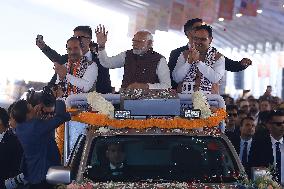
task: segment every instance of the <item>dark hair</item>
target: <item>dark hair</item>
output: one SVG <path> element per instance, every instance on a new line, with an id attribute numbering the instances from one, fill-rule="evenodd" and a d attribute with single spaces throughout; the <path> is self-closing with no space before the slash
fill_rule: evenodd
<path id="1" fill-rule="evenodd" d="M 284 116 L 284 109 L 283 108 L 279 108 L 281 109 L 278 109 L 270 111 L 267 118 L 268 120 L 272 120 L 273 117 Z"/>
<path id="2" fill-rule="evenodd" d="M 247 113 L 243 110 L 238 110 L 238 115 L 242 114 L 246 114 Z"/>
<path id="3" fill-rule="evenodd" d="M 269 99 L 265 97 L 261 97 L 260 99 L 259 97 L 259 103 L 266 101 L 270 103 L 269 104 L 271 103 L 270 99 Z"/>
<path id="4" fill-rule="evenodd" d="M 204 30 L 206 30 L 208 33 L 209 37 L 212 37 L 213 36 L 212 32 L 213 34 L 212 27 L 208 25 L 202 25 L 197 27 L 196 26 L 195 31 Z"/>
<path id="5" fill-rule="evenodd" d="M 41 99 L 41 103 L 46 107 L 51 107 L 55 106 L 56 102 L 56 98 L 53 94 L 53 92 L 51 88 L 47 86 L 43 88 Z"/>
<path id="6" fill-rule="evenodd" d="M 0 107 L 0 120 L 1 120 L 3 125 L 4 125 L 5 128 L 9 128 L 9 116 L 7 112 L 4 108 Z"/>
<path id="7" fill-rule="evenodd" d="M 14 102 L 8 107 L 8 111 L 7 112 L 9 116 L 11 116 L 12 110 L 16 102 Z"/>
<path id="8" fill-rule="evenodd" d="M 53 90 L 52 92 L 51 86 L 45 86 L 42 91 L 39 91 L 29 90 L 27 95 L 27 99 L 26 99 L 28 103 L 32 105 L 33 107 L 42 103 L 44 106 L 49 107 L 55 106 L 56 101 L 56 97 L 53 94 Z"/>
<path id="9" fill-rule="evenodd" d="M 189 20 L 185 23 L 184 28 L 184 32 L 186 36 L 188 32 L 188 31 L 192 29 L 194 28 L 192 28 L 195 23 L 199 22 L 203 22 L 203 20 L 199 18 L 195 18 L 190 20 Z"/>
<path id="10" fill-rule="evenodd" d="M 41 99 L 42 93 L 38 91 L 36 91 L 33 89 L 29 89 L 27 94 L 26 97 L 27 102 L 33 106 L 33 107 L 41 103 Z"/>
<path id="11" fill-rule="evenodd" d="M 12 117 L 14 118 L 17 123 L 22 123 L 26 121 L 27 115 L 29 111 L 28 108 L 28 102 L 25 100 L 20 100 L 16 102 L 13 107 L 12 112 Z"/>
<path id="12" fill-rule="evenodd" d="M 244 126 L 243 125 L 243 122 L 246 120 L 256 121 L 255 120 L 253 117 L 249 116 L 248 117 L 244 117 L 241 121 L 240 123 L 240 127 Z"/>
<path id="13" fill-rule="evenodd" d="M 118 146 L 121 150 L 123 153 L 125 150 L 125 144 L 122 142 L 117 142 L 119 141 L 115 142 L 112 142 L 108 144 L 107 145 L 107 152 L 111 146 Z"/>
<path id="14" fill-rule="evenodd" d="M 234 105 L 227 105 L 226 108 L 227 112 L 228 111 L 236 110 L 238 113 L 238 106 Z"/>
<path id="15" fill-rule="evenodd" d="M 82 49 L 83 44 L 82 46 L 82 42 L 80 38 L 76 37 L 71 37 L 67 40 L 66 45 L 66 47 L 67 49 L 67 45 L 69 41 L 75 41 L 73 40 L 79 41 L 80 46 Z"/>
<path id="16" fill-rule="evenodd" d="M 238 104 L 239 104 L 240 106 L 241 102 L 246 102 L 244 101 L 249 102 L 247 99 L 243 99 L 243 98 L 239 100 Z"/>
<path id="17" fill-rule="evenodd" d="M 88 34 L 91 38 L 92 40 L 92 30 L 90 26 L 78 26 L 72 31 L 76 32 L 74 31 L 81 31 Z"/>
<path id="18" fill-rule="evenodd" d="M 255 99 L 249 99 L 249 102 L 255 102 L 259 103 L 259 100 L 254 98 Z"/>

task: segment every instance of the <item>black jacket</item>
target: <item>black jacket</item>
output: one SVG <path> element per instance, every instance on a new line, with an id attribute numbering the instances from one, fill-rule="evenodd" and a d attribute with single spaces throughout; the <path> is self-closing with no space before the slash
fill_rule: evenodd
<path id="1" fill-rule="evenodd" d="M 169 66 L 170 72 L 172 88 L 175 89 L 177 88 L 177 83 L 173 80 L 172 75 L 172 73 L 176 65 L 178 58 L 183 51 L 188 50 L 188 45 L 181 47 L 176 49 L 172 51 L 171 50 L 168 66 Z M 244 66 L 239 62 L 241 61 L 234 61 L 226 57 L 225 58 L 225 70 L 232 72 L 238 72 L 243 70 L 247 68 L 248 67 Z"/>
<path id="2" fill-rule="evenodd" d="M 257 139 L 254 145 L 255 145 L 251 156 L 251 165 L 255 167 L 263 166 L 265 167 L 269 167 L 269 165 L 273 165 L 274 161 L 272 145 L 271 139 L 269 134 L 268 132 L 265 136 L 259 137 Z"/>
<path id="3" fill-rule="evenodd" d="M 240 155 L 240 146 L 241 140 L 240 135 L 233 134 L 229 134 L 227 135 L 234 147 L 238 155 Z M 253 137 L 252 142 L 248 156 L 248 162 L 251 158 L 251 155 L 254 147 L 255 147 L 254 143 L 255 139 Z M 245 170 L 249 177 L 250 177 L 251 172 L 250 168 L 251 169 L 249 162 L 247 165 L 243 165 L 245 169 Z"/>
<path id="4" fill-rule="evenodd" d="M 110 81 L 109 69 L 106 68 L 101 65 L 97 56 L 95 53 L 92 53 L 92 59 L 96 64 L 97 62 L 98 71 L 98 75 L 96 85 L 96 91 L 103 94 L 108 93 L 112 93 L 111 80 Z M 65 64 L 68 60 L 68 56 L 67 54 L 63 55 L 58 54 L 55 50 L 51 49 L 50 47 L 46 45 L 42 50 L 42 51 L 50 60 L 54 62 L 58 62 L 60 64 Z M 49 83 L 49 84 L 53 84 L 56 82 L 57 74 L 54 74 L 54 75 Z"/>
<path id="5" fill-rule="evenodd" d="M 20 172 L 20 169 L 23 151 L 20 143 L 15 134 L 10 130 L 8 130 L 5 134 L 1 142 L 0 143 L 0 188 L 4 187 L 3 186 L 4 180 L 17 176 Z"/>
<path id="6" fill-rule="evenodd" d="M 257 137 L 255 141 L 255 143 L 253 143 L 254 146 L 251 152 L 251 158 L 249 161 L 250 166 L 253 167 L 268 167 L 274 164 L 274 159 L 272 145 L 271 139 L 269 133 L 266 134 L 261 137 Z M 276 180 L 276 174 L 273 174 L 273 175 Z"/>
<path id="7" fill-rule="evenodd" d="M 116 170 L 111 170 L 109 166 L 110 165 L 105 165 L 101 166 L 94 166 L 92 169 L 88 170 L 88 176 L 93 179 L 97 181 L 102 181 L 102 182 L 111 180 L 114 181 L 119 181 L 126 180 L 130 178 L 130 171 L 129 167 L 125 165 L 123 168 Z M 114 173 L 119 173 L 116 175 L 112 174 Z"/>

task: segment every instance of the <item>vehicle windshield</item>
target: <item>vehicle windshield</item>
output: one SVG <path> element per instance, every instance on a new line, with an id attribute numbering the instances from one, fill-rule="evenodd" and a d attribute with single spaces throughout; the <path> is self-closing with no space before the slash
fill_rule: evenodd
<path id="1" fill-rule="evenodd" d="M 224 140 L 220 137 L 206 136 L 194 136 L 166 135 L 157 136 L 149 135 L 120 135 L 118 136 L 98 137 L 94 138 L 88 159 L 87 166 L 84 176 L 94 181 L 123 181 L 125 182 L 146 181 L 150 180 L 160 182 L 166 181 L 194 182 L 201 182 L 205 183 L 212 182 L 218 182 L 227 183 L 236 181 L 235 176 L 239 171 L 237 164 L 229 148 Z"/>

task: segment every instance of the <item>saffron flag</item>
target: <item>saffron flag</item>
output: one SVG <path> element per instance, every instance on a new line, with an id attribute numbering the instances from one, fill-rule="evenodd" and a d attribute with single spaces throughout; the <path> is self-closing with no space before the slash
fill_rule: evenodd
<path id="1" fill-rule="evenodd" d="M 196 18 L 201 18 L 201 11 L 202 7 L 201 7 L 202 5 L 200 0 L 187 0 L 186 3 L 185 7 L 184 14 L 183 22 L 186 23 L 187 21 L 188 20 Z"/>
<path id="2" fill-rule="evenodd" d="M 169 1 L 167 1 L 163 3 L 160 6 L 159 18 L 158 23 L 158 29 L 162 31 L 168 31 L 169 27 L 170 18 L 171 12 L 171 2 Z"/>
<path id="3" fill-rule="evenodd" d="M 140 30 L 145 29 L 146 23 L 146 18 L 147 14 L 146 16 L 146 11 L 139 11 L 138 13 L 137 11 L 136 18 L 135 31 L 139 31 Z"/>
<path id="4" fill-rule="evenodd" d="M 218 4 L 220 2 L 217 0 L 205 0 L 201 1 L 201 8 L 202 6 L 201 13 L 201 18 L 202 18 L 204 22 L 211 24 L 217 19 L 218 8 Z"/>
<path id="5" fill-rule="evenodd" d="M 219 18 L 223 18 L 227 20 L 232 20 L 233 16 L 234 0 L 220 0 L 219 9 L 218 16 Z"/>
<path id="6" fill-rule="evenodd" d="M 145 28 L 150 31 L 150 32 L 154 34 L 156 29 L 157 29 L 159 16 L 159 9 L 157 9 L 153 7 L 147 10 L 147 15 Z"/>
<path id="7" fill-rule="evenodd" d="M 259 0 L 241 0 L 240 11 L 243 15 L 250 16 L 257 16 L 257 11 L 259 4 Z"/>
<path id="8" fill-rule="evenodd" d="M 269 64 L 265 63 L 259 63 L 258 66 L 258 76 L 259 78 L 270 77 L 270 68 Z"/>
<path id="9" fill-rule="evenodd" d="M 184 6 L 185 8 L 184 4 L 177 1 L 173 1 L 172 5 L 170 21 L 170 29 L 179 30 L 181 30 L 183 25 L 184 25 L 183 21 L 184 11 Z"/>

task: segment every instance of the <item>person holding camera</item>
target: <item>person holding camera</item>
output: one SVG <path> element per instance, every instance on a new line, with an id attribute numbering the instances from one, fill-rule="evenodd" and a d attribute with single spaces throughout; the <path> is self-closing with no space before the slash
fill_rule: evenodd
<path id="1" fill-rule="evenodd" d="M 82 53 L 82 47 L 81 40 L 76 37 L 72 37 L 67 40 L 67 44 L 66 46 L 68 54 L 68 62 L 62 65 L 54 61 L 54 68 L 57 75 L 57 79 L 56 83 L 63 87 L 64 91 L 64 98 L 72 94 L 78 94 L 78 93 L 94 91 L 96 87 L 96 81 L 98 73 L 98 69 L 97 64 L 92 61 L 89 61 Z"/>
<path id="2" fill-rule="evenodd" d="M 101 65 L 97 57 L 97 44 L 96 44 L 90 40 L 92 40 L 92 30 L 90 26 L 78 26 L 73 30 L 74 34 L 73 36 L 76 37 L 80 38 L 82 46 L 82 51 L 83 55 L 87 58 L 88 61 L 93 61 L 97 64 L 98 70 L 97 82 L 96 87 L 96 91 L 103 94 L 112 92 L 111 82 L 109 73 L 109 69 L 106 68 Z M 68 54 L 62 55 L 58 54 L 55 50 L 51 49 L 44 41 L 42 35 L 38 35 L 36 39 L 36 44 L 49 59 L 53 62 L 57 62 L 62 65 L 65 64 L 68 60 Z M 56 81 L 57 78 L 57 74 L 55 74 L 49 83 L 50 85 L 54 85 Z"/>
<path id="3" fill-rule="evenodd" d="M 17 124 L 16 129 L 16 134 L 23 148 L 24 155 L 23 166 L 23 170 L 24 178 L 30 185 L 30 189 L 48 189 L 53 187 L 47 184 L 45 179 L 49 167 L 58 165 L 59 161 L 54 159 L 56 158 L 51 158 L 50 152 L 53 151 L 53 147 L 51 144 L 54 139 L 53 134 L 56 128 L 65 122 L 71 120 L 71 116 L 66 110 L 65 103 L 60 100 L 56 101 L 56 106 L 55 113 L 54 117 L 46 120 L 39 118 L 37 113 L 38 109 L 36 109 L 30 104 L 25 100 L 18 100 L 14 105 L 12 111 L 12 115 L 15 120 Z"/>

